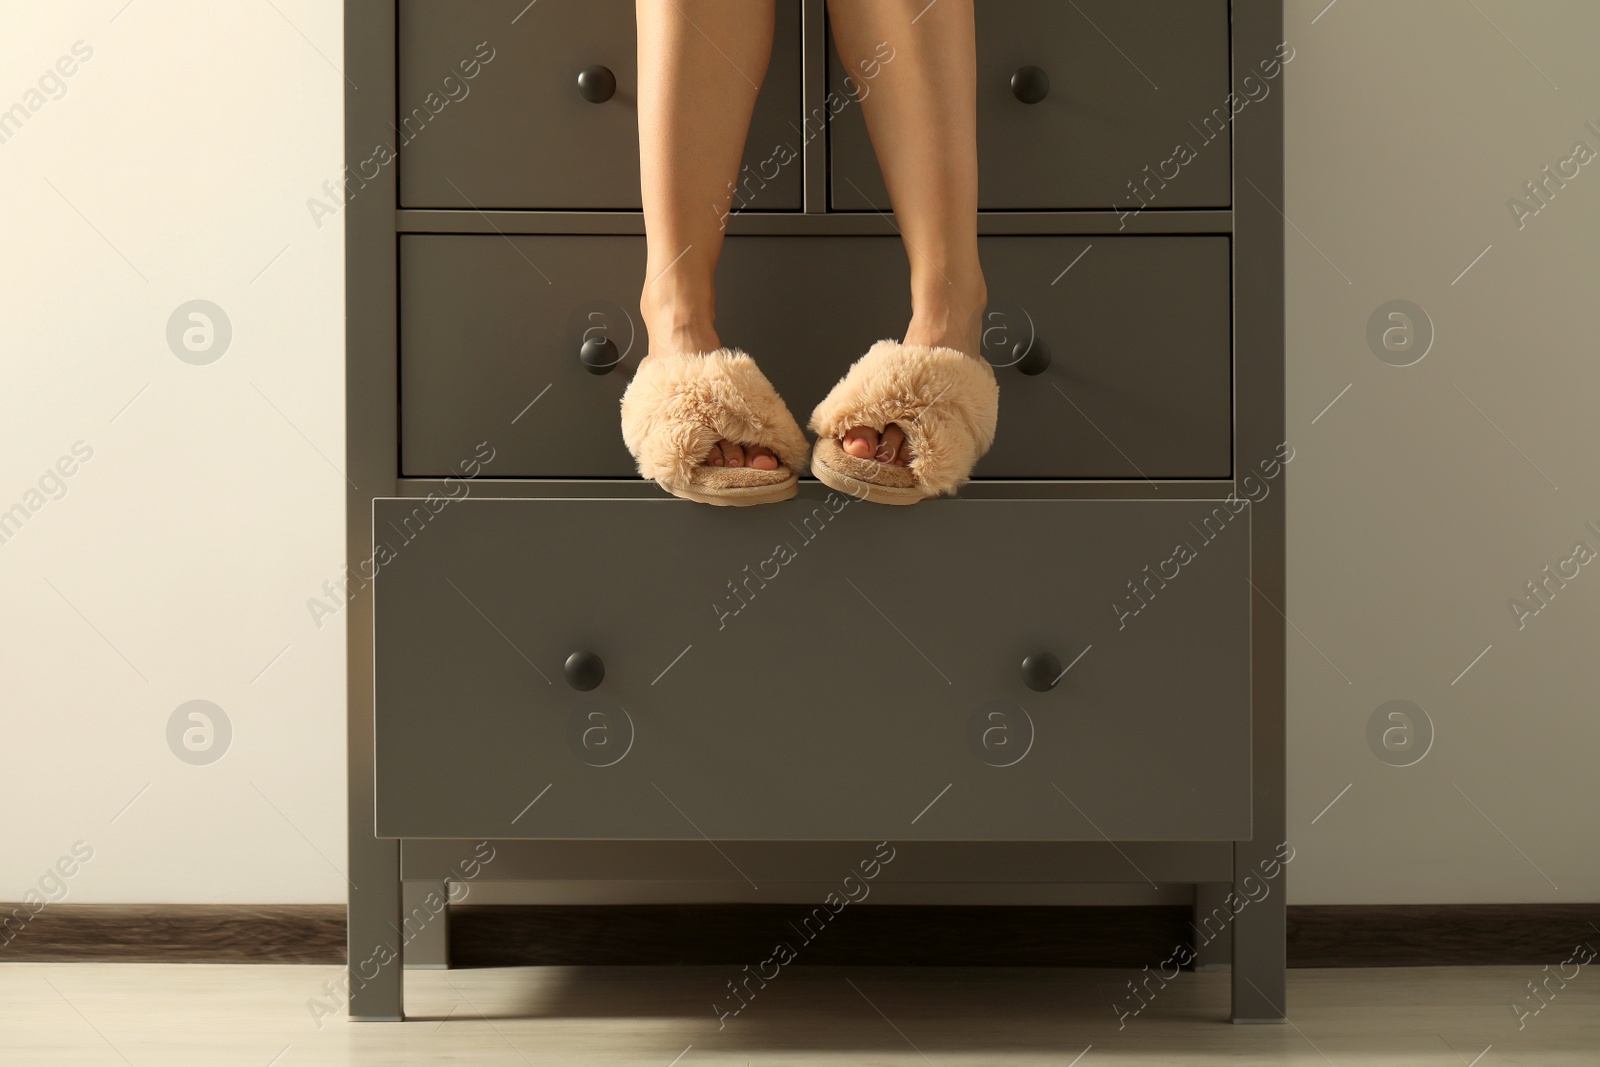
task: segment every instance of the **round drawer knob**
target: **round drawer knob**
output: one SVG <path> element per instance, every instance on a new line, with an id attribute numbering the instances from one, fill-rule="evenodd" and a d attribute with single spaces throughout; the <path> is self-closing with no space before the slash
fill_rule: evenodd
<path id="1" fill-rule="evenodd" d="M 1010 82 L 1012 92 L 1019 101 L 1028 104 L 1036 104 L 1045 98 L 1049 90 L 1049 77 L 1042 68 L 1030 65 L 1018 69 L 1012 76 Z"/>
<path id="2" fill-rule="evenodd" d="M 1012 353 L 1015 360 L 1015 365 L 1020 373 L 1031 376 L 1040 374 L 1049 367 L 1051 360 L 1048 350 L 1042 341 L 1035 337 L 1028 341 L 1018 342 Z"/>
<path id="3" fill-rule="evenodd" d="M 580 94 L 591 103 L 603 103 L 611 99 L 616 90 L 616 78 L 611 70 L 601 65 L 594 65 L 584 69 L 578 74 L 577 81 Z"/>
<path id="4" fill-rule="evenodd" d="M 585 651 L 571 653 L 565 662 L 564 669 L 565 678 L 573 689 L 586 692 L 596 689 L 603 681 L 605 674 L 605 668 L 602 660 L 596 653 Z"/>
<path id="5" fill-rule="evenodd" d="M 1021 671 L 1023 682 L 1032 690 L 1039 692 L 1047 692 L 1054 688 L 1062 673 L 1062 664 L 1055 655 L 1044 652 L 1029 654 L 1022 662 Z"/>
<path id="6" fill-rule="evenodd" d="M 582 344 L 579 355 L 580 361 L 591 374 L 604 375 L 613 369 L 621 359 L 616 344 L 607 338 L 591 337 Z"/>

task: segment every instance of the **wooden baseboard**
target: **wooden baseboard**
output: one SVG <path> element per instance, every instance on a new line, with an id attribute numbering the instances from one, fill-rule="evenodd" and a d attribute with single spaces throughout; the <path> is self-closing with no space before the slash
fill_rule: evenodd
<path id="1" fill-rule="evenodd" d="M 1453 904 L 1441 905 L 1291 906 L 1288 910 L 1288 958 L 1290 967 L 1481 965 L 1552 965 L 1571 956 L 1575 947 L 1586 940 L 1600 951 L 1600 904 Z"/>
<path id="2" fill-rule="evenodd" d="M 346 958 L 346 908 L 342 905 L 168 905 L 48 904 L 34 915 L 23 904 L 0 904 L 0 963 L 96 961 L 175 963 L 281 963 L 314 964 L 343 963 Z"/>
<path id="3" fill-rule="evenodd" d="M 1188 906 L 846 906 L 835 916 L 822 906 L 737 904 L 583 907 L 460 906 L 451 911 L 449 935 L 452 966 L 506 966 L 521 963 L 744 964 L 770 957 L 779 941 L 791 946 L 799 963 L 834 964 L 1117 966 L 1167 958 L 1175 945 L 1193 937 Z"/>
<path id="4" fill-rule="evenodd" d="M 450 909 L 451 964 L 458 967 L 569 964 L 743 963 L 766 958 L 780 940 L 794 948 L 797 963 L 1142 967 L 1193 937 L 1187 907 L 861 906 L 806 925 L 807 908 L 792 905 L 464 906 Z M 0 963 L 77 961 L 340 964 L 346 960 L 344 907 L 336 905 L 49 905 L 30 917 L 23 906 L 1 904 Z M 1367 967 L 1510 964 L 1539 966 L 1568 958 L 1583 941 L 1600 949 L 1600 905 L 1592 904 L 1292 906 L 1288 909 L 1287 950 L 1290 967 Z"/>

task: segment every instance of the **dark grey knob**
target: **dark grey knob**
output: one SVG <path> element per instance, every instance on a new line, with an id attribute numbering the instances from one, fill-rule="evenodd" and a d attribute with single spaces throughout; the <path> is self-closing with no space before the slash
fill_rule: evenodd
<path id="1" fill-rule="evenodd" d="M 1037 692 L 1047 692 L 1054 688 L 1062 673 L 1062 664 L 1055 655 L 1045 652 L 1037 652 L 1027 656 L 1022 662 L 1021 672 L 1024 683 L 1031 689 Z"/>
<path id="2" fill-rule="evenodd" d="M 1049 91 L 1049 77 L 1043 69 L 1032 65 L 1019 68 L 1011 77 L 1010 84 L 1013 93 L 1018 100 L 1027 104 L 1035 104 L 1043 100 Z"/>
<path id="3" fill-rule="evenodd" d="M 614 95 L 616 88 L 616 78 L 611 70 L 601 65 L 594 65 L 584 69 L 578 74 L 577 81 L 580 94 L 591 103 L 604 103 Z"/>
<path id="4" fill-rule="evenodd" d="M 620 353 L 614 342 L 604 337 L 591 337 L 583 342 L 579 355 L 580 360 L 591 374 L 604 375 L 613 369 L 620 360 Z"/>
<path id="5" fill-rule="evenodd" d="M 605 668 L 602 660 L 597 654 L 587 651 L 579 651 L 571 654 L 565 662 L 564 669 L 565 678 L 573 689 L 586 692 L 593 690 L 601 684 L 605 675 Z"/>
<path id="6" fill-rule="evenodd" d="M 1038 375 L 1049 367 L 1051 358 L 1047 348 L 1039 338 L 1035 337 L 1028 341 L 1019 342 L 1015 345 L 1012 354 L 1018 371 L 1026 375 Z"/>

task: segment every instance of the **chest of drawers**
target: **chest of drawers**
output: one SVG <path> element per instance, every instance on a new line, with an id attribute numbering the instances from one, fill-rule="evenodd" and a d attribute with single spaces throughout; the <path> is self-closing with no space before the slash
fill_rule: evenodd
<path id="1" fill-rule="evenodd" d="M 479 841 L 494 842 L 497 877 L 696 879 L 742 847 L 796 880 L 862 842 L 896 841 L 918 858 L 893 876 L 965 884 L 999 881 L 1196 884 L 1198 900 L 1251 897 L 1250 908 L 1223 907 L 1238 1021 L 1284 1015 L 1282 876 L 1264 897 L 1246 887 L 1284 847 L 1283 780 L 1283 392 L 1281 67 L 1286 55 L 1278 0 L 977 0 L 981 251 L 991 299 L 986 351 L 1001 377 L 1001 431 L 960 497 L 897 510 L 850 500 L 807 480 L 795 501 L 749 509 L 712 509 L 671 499 L 637 478 L 618 431 L 618 400 L 644 348 L 635 312 L 643 268 L 631 0 L 351 0 L 347 5 L 347 302 L 351 1015 L 400 1018 L 405 945 L 402 885 L 438 884 Z M 746 145 L 745 205 L 731 215 L 718 281 L 720 335 L 752 353 L 797 413 L 810 409 L 859 351 L 905 326 L 907 267 L 863 124 L 829 44 L 822 0 L 778 0 L 774 52 Z"/>

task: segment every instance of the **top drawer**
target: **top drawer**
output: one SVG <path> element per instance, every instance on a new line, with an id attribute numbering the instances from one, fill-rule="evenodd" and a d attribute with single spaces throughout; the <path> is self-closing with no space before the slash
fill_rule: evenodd
<path id="1" fill-rule="evenodd" d="M 985 210 L 1105 209 L 1109 207 L 1220 208 L 1230 205 L 1229 9 L 1227 0 L 978 0 L 976 7 L 978 102 L 979 207 Z M 889 202 L 859 105 L 853 102 L 841 110 L 831 125 L 831 207 L 842 210 L 888 210 Z M 829 84 L 840 99 L 848 98 L 840 59 L 829 47 Z M 1027 103 L 1045 84 L 1043 98 Z"/>
<path id="2" fill-rule="evenodd" d="M 399 0 L 397 16 L 398 57 L 396 130 L 399 143 L 399 196 L 401 207 L 599 210 L 640 210 L 635 13 L 629 0 Z M 800 164 L 794 160 L 769 179 L 775 147 L 783 142 L 799 153 L 796 130 L 802 127 L 799 0 L 778 2 L 773 56 L 752 119 L 744 162 L 766 182 L 751 207 L 761 210 L 800 210 L 802 203 Z M 609 98 L 592 103 L 579 88 L 579 73 L 604 67 L 616 84 Z"/>

